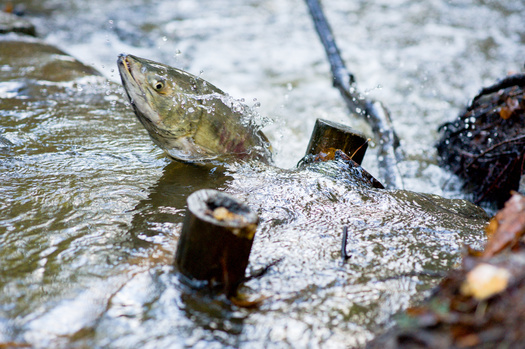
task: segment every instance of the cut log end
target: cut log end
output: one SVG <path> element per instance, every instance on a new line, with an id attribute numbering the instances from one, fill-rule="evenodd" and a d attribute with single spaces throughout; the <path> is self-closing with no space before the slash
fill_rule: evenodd
<path id="1" fill-rule="evenodd" d="M 360 179 L 363 183 L 373 188 L 384 189 L 385 187 L 369 173 L 360 166 L 366 152 L 369 140 L 348 126 L 334 122 L 322 119 L 317 119 L 314 129 L 312 133 L 305 157 L 298 162 L 298 168 L 313 162 L 331 161 L 333 160 L 344 161 L 352 169 L 356 179 Z"/>
<path id="2" fill-rule="evenodd" d="M 360 165 L 362 162 L 368 146 L 368 140 L 365 136 L 346 125 L 323 119 L 317 119 L 310 140 L 306 153 L 314 155 L 321 153 L 328 153 L 332 149 L 340 149 L 354 161 Z"/>
<path id="3" fill-rule="evenodd" d="M 215 190 L 204 189 L 196 192 L 188 197 L 186 215 L 177 249 L 175 261 L 178 270 L 190 280 L 205 281 L 212 287 L 219 285 L 223 287 L 226 294 L 231 297 L 236 295 L 238 286 L 244 278 L 250 252 L 258 222 L 258 217 L 250 208 L 233 197 Z"/>

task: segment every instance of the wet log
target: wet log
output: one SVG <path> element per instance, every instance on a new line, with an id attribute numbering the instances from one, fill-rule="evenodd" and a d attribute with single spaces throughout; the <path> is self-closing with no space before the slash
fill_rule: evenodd
<path id="1" fill-rule="evenodd" d="M 175 262 L 179 272 L 196 285 L 204 283 L 214 288 L 218 286 L 222 287 L 228 297 L 234 297 L 237 293 L 238 286 L 245 279 L 245 273 L 258 221 L 258 217 L 250 208 L 233 197 L 215 190 L 205 189 L 194 192 L 188 197 L 186 214 L 177 249 Z"/>
<path id="2" fill-rule="evenodd" d="M 352 178 L 359 181 L 363 184 L 375 188 L 384 189 L 384 186 L 369 173 L 360 166 L 366 152 L 368 141 L 364 136 L 346 125 L 322 119 L 317 119 L 307 149 L 305 157 L 298 162 L 298 168 L 308 166 L 308 164 L 334 160 L 345 164 L 341 170 L 352 174 Z"/>
<path id="3" fill-rule="evenodd" d="M 508 77 L 491 86 L 482 89 L 480 93 L 474 98 L 471 104 L 456 120 L 440 126 L 442 136 L 436 146 L 440 157 L 439 161 L 440 165 L 450 170 L 464 180 L 464 191 L 471 193 L 473 202 L 477 204 L 484 202 L 496 204 L 500 209 L 510 196 L 511 191 L 517 191 L 520 186 L 520 180 L 525 173 L 525 74 L 516 74 Z"/>
<path id="4" fill-rule="evenodd" d="M 368 99 L 358 91 L 355 76 L 348 71 L 343 61 L 331 29 L 325 16 L 318 0 L 305 0 L 307 4 L 317 32 L 325 49 L 331 68 L 333 79 L 333 84 L 340 92 L 349 110 L 353 114 L 358 115 L 365 119 L 371 127 L 378 145 L 378 158 L 380 173 L 387 187 L 392 188 L 398 187 L 402 177 L 398 174 L 397 165 L 397 155 L 396 150 L 399 145 L 399 140 L 393 127 L 389 112 L 380 102 Z"/>
<path id="5" fill-rule="evenodd" d="M 317 119 L 307 148 L 306 155 L 311 154 L 315 155 L 322 152 L 327 153 L 334 149 L 340 149 L 359 165 L 361 164 L 368 146 L 368 141 L 366 137 L 360 133 L 345 125 L 324 119 Z"/>

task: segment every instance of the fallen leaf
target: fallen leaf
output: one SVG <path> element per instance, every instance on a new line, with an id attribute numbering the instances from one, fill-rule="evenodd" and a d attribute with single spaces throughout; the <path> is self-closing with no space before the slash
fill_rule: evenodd
<path id="1" fill-rule="evenodd" d="M 518 193 L 513 193 L 512 197 L 506 202 L 504 208 L 498 212 L 488 225 L 487 229 L 488 241 L 483 253 L 483 257 L 491 257 L 497 254 L 507 247 L 513 247 L 525 233 L 525 196 Z"/>

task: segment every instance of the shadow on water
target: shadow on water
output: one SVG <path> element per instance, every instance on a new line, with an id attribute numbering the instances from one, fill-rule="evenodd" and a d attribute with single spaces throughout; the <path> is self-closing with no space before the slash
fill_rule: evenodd
<path id="1" fill-rule="evenodd" d="M 235 345 L 238 340 L 236 337 L 242 333 L 244 327 L 244 323 L 247 313 L 234 308 L 229 301 L 227 301 L 224 295 L 217 297 L 210 294 L 208 290 L 203 290 L 197 291 L 187 287 L 180 288 L 181 294 L 182 310 L 185 317 L 191 321 L 195 327 L 212 337 L 207 339 L 211 342 L 218 341 L 226 345 Z M 229 334 L 221 339 L 220 333 Z"/>
<path id="2" fill-rule="evenodd" d="M 140 201 L 134 210 L 136 212 L 132 220 L 130 233 L 134 236 L 141 234 L 151 238 L 162 232 L 166 229 L 171 229 L 174 224 L 182 223 L 184 216 L 184 212 L 186 205 L 186 199 L 192 193 L 198 190 L 207 188 L 218 189 L 224 188 L 225 184 L 232 179 L 229 175 L 225 174 L 226 169 L 221 166 L 209 164 L 204 165 L 200 164 L 191 164 L 172 161 L 164 168 L 162 176 L 155 185 L 150 188 L 148 197 Z"/>

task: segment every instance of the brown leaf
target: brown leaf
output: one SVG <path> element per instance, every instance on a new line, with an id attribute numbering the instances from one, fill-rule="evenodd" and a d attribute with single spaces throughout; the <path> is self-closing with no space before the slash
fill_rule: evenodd
<path id="1" fill-rule="evenodd" d="M 496 223 L 492 222 L 489 224 L 487 234 L 489 235 L 489 239 L 483 253 L 483 257 L 491 257 L 497 254 L 507 247 L 512 247 L 516 245 L 521 237 L 525 234 L 525 196 L 515 192 L 509 200 L 505 204 L 504 208 L 497 213 L 493 219 Z M 495 229 L 495 232 L 491 232 Z"/>
<path id="2" fill-rule="evenodd" d="M 508 97 L 505 102 L 506 105 L 500 109 L 499 113 L 501 118 L 505 119 L 505 120 L 510 118 L 515 111 L 520 108 L 520 104 L 519 100 L 514 98 Z"/>

